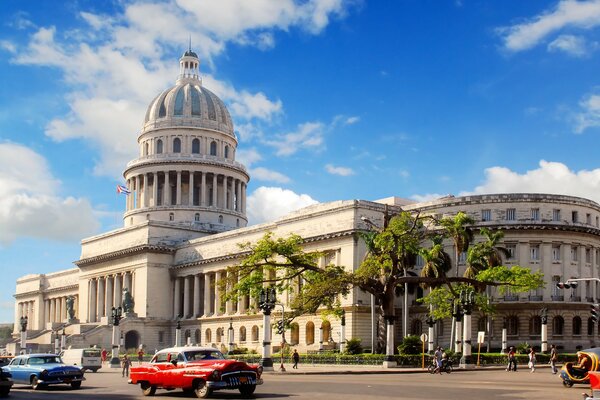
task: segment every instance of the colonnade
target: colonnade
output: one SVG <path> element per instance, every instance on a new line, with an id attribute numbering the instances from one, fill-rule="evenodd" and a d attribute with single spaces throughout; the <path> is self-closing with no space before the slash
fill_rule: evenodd
<path id="1" fill-rule="evenodd" d="M 122 294 L 125 287 L 133 295 L 134 272 L 122 272 L 93 278 L 88 281 L 88 322 L 98 322 L 101 318 L 110 316 L 112 307 L 119 307 L 122 303 Z"/>
<path id="2" fill-rule="evenodd" d="M 245 313 L 248 308 L 255 307 L 255 301 L 248 296 L 244 296 L 237 301 L 228 301 L 223 305 L 221 301 L 221 293 L 220 282 L 226 279 L 227 275 L 226 270 L 194 274 L 174 278 L 174 288 L 173 317 L 176 318 L 180 316 L 185 319 L 227 314 L 237 314 Z"/>
<path id="3" fill-rule="evenodd" d="M 27 317 L 29 322 L 29 323 L 33 323 L 34 319 L 34 309 L 35 301 L 27 301 L 25 302 L 19 302 L 18 304 L 17 319 L 16 317 L 17 323 L 18 323 L 21 317 Z"/>
<path id="4" fill-rule="evenodd" d="M 52 322 L 53 323 L 64 322 L 68 319 L 66 303 L 68 296 L 62 296 L 44 300 L 44 323 Z M 75 299 L 73 303 L 75 314 L 75 318 L 77 318 L 78 312 L 78 296 L 74 295 Z"/>
<path id="5" fill-rule="evenodd" d="M 127 186 L 132 193 L 128 198 L 126 206 L 128 211 L 141 208 L 171 205 L 179 206 L 183 205 L 209 207 L 231 210 L 246 214 L 246 195 L 247 185 L 245 181 L 224 174 L 178 170 L 173 171 L 145 173 L 133 176 L 127 179 Z"/>

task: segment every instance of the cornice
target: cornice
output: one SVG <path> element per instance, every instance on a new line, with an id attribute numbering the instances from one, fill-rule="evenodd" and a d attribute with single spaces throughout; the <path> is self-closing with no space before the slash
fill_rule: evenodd
<path id="1" fill-rule="evenodd" d="M 142 253 L 150 253 L 173 254 L 175 253 L 175 248 L 170 246 L 145 244 L 113 252 L 74 261 L 74 264 L 80 267 L 87 265 L 110 260 Z"/>
<path id="2" fill-rule="evenodd" d="M 23 293 L 14 294 L 13 296 L 15 299 L 19 299 L 27 297 L 34 295 L 42 294 L 46 294 L 62 292 L 73 290 L 79 291 L 79 284 L 71 284 L 73 285 L 59 287 L 55 288 L 45 289 L 40 289 Z"/>

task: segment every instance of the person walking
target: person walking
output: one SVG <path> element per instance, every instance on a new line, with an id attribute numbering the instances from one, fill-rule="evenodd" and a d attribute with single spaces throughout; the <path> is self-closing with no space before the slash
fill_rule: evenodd
<path id="1" fill-rule="evenodd" d="M 143 349 L 140 347 L 137 353 L 138 359 L 138 365 L 141 365 L 143 361 L 144 353 Z"/>
<path id="2" fill-rule="evenodd" d="M 531 347 L 529 353 L 529 361 L 528 365 L 531 373 L 535 372 L 536 356 L 536 355 L 535 351 L 533 347 Z"/>
<path id="3" fill-rule="evenodd" d="M 295 348 L 294 351 L 292 355 L 293 365 L 293 369 L 298 369 L 299 355 L 299 354 Z"/>
<path id="4" fill-rule="evenodd" d="M 508 353 L 508 365 L 506 369 L 506 371 L 512 371 L 516 372 L 517 371 L 517 367 L 516 356 L 514 347 L 510 346 Z"/>
<path id="5" fill-rule="evenodd" d="M 104 347 L 101 352 L 101 359 L 103 365 L 107 360 L 107 351 Z"/>
<path id="6" fill-rule="evenodd" d="M 550 358 L 550 362 L 552 374 L 557 374 L 557 369 L 556 365 L 557 357 L 557 352 L 555 344 L 551 345 Z"/>
<path id="7" fill-rule="evenodd" d="M 122 377 L 128 377 L 129 375 L 129 368 L 131 364 L 131 360 L 129 358 L 127 354 L 125 354 L 122 359 Z"/>

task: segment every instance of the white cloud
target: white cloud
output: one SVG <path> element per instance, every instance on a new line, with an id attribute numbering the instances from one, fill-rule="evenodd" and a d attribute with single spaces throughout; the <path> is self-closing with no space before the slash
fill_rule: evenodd
<path id="1" fill-rule="evenodd" d="M 573 118 L 575 123 L 574 129 L 576 133 L 581 133 L 587 129 L 587 128 L 600 126 L 600 95 L 596 94 L 592 94 L 583 98 L 579 103 L 581 110 L 580 112 L 575 114 Z"/>
<path id="2" fill-rule="evenodd" d="M 485 170 L 485 182 L 472 191 L 460 193 L 461 195 L 495 193 L 545 193 L 578 196 L 600 202 L 600 169 L 574 171 L 568 168 L 565 164 L 541 160 L 538 168 L 526 172 L 522 174 L 512 171 L 505 167 L 492 167 Z"/>
<path id="3" fill-rule="evenodd" d="M 9 143 L 0 143 L 0 227 L 0 244 L 8 244 L 20 237 L 31 237 L 58 240 L 78 240 L 97 231 L 99 227 L 99 223 L 95 217 L 91 206 L 86 199 L 76 199 L 72 197 L 62 198 L 57 194 L 60 184 L 52 175 L 48 168 L 47 162 L 42 156 L 25 146 Z"/>
<path id="4" fill-rule="evenodd" d="M 274 220 L 291 212 L 310 205 L 319 203 L 308 195 L 304 194 L 298 194 L 290 190 L 284 189 L 277 187 L 265 187 L 264 186 L 256 189 L 247 199 L 247 206 L 249 222 L 251 225 Z"/>
<path id="5" fill-rule="evenodd" d="M 561 51 L 573 56 L 581 57 L 587 54 L 587 49 L 586 43 L 584 38 L 572 35 L 562 35 L 553 41 L 548 45 L 548 51 Z"/>
<path id="6" fill-rule="evenodd" d="M 328 173 L 333 175 L 346 176 L 354 175 L 355 172 L 351 168 L 345 167 L 335 166 L 331 164 L 326 164 L 325 168 Z"/>
<path id="7" fill-rule="evenodd" d="M 239 42 L 264 48 L 274 47 L 274 32 L 298 28 L 312 34 L 318 34 L 326 27 L 332 17 L 344 18 L 347 6 L 340 0 L 273 0 L 204 2 L 181 0 L 155 4 L 140 0 L 134 0 L 124 6 L 123 13 L 110 17 L 85 11 L 80 11 L 79 16 L 86 24 L 86 28 L 65 32 L 57 32 L 56 27 L 48 26 L 37 29 L 21 52 L 13 43 L 3 41 L 0 46 L 13 54 L 12 63 L 57 67 L 63 74 L 67 92 L 66 101 L 70 110 L 68 114 L 55 116 L 47 127 L 47 135 L 56 141 L 82 138 L 91 142 L 100 152 L 95 169 L 96 173 L 118 177 L 125 162 L 136 156 L 135 138 L 141 126 L 146 107 L 154 96 L 174 82 L 177 75 L 177 60 L 165 56 L 178 44 L 183 48 L 188 41 L 188 33 L 194 31 L 193 46 L 203 62 L 212 65 L 213 57 L 223 52 L 229 42 Z M 239 89 L 210 75 L 201 67 L 204 83 L 227 103 L 234 119 L 246 122 L 253 120 L 271 121 L 274 116 L 283 112 L 283 105 L 280 99 L 271 100 L 267 94 Z M 35 27 L 32 23 L 18 26 Z M 248 133 L 251 129 L 245 129 L 239 132 Z"/>
<path id="8" fill-rule="evenodd" d="M 267 181 L 279 183 L 290 183 L 290 178 L 278 172 L 262 167 L 257 167 L 259 168 L 254 168 L 249 171 L 252 178 L 261 181 Z"/>
<path id="9" fill-rule="evenodd" d="M 276 140 L 266 140 L 265 144 L 274 147 L 278 156 L 288 156 L 293 154 L 302 149 L 320 149 L 323 144 L 324 125 L 319 122 L 307 122 L 298 126 L 296 131 L 280 135 L 276 135 Z"/>
<path id="10" fill-rule="evenodd" d="M 236 160 L 245 165 L 248 169 L 254 164 L 262 160 L 263 159 L 260 153 L 254 148 L 250 148 L 248 149 L 241 149 L 236 152 Z"/>
<path id="11" fill-rule="evenodd" d="M 516 52 L 525 50 L 533 47 L 550 35 L 566 27 L 575 27 L 583 29 L 589 29 L 594 27 L 600 25 L 600 0 L 581 1 L 571 0 L 561 0 L 554 9 L 546 11 L 536 16 L 525 22 L 508 27 L 500 28 L 499 32 L 503 37 L 504 45 L 507 50 Z"/>

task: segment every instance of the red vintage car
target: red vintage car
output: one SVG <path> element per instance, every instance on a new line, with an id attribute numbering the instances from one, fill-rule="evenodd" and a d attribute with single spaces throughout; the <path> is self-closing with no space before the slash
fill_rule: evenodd
<path id="1" fill-rule="evenodd" d="M 185 392 L 194 393 L 199 398 L 207 398 L 214 390 L 229 389 L 238 389 L 243 396 L 250 396 L 255 390 L 256 386 L 263 383 L 261 378 L 262 367 L 258 365 L 250 365 L 244 362 L 226 359 L 220 351 L 214 348 L 202 347 L 174 347 L 161 350 L 155 354 L 150 363 L 131 367 L 129 383 L 134 384 L 139 384 L 145 396 L 153 396 L 158 388 L 169 390 L 180 388 Z"/>

